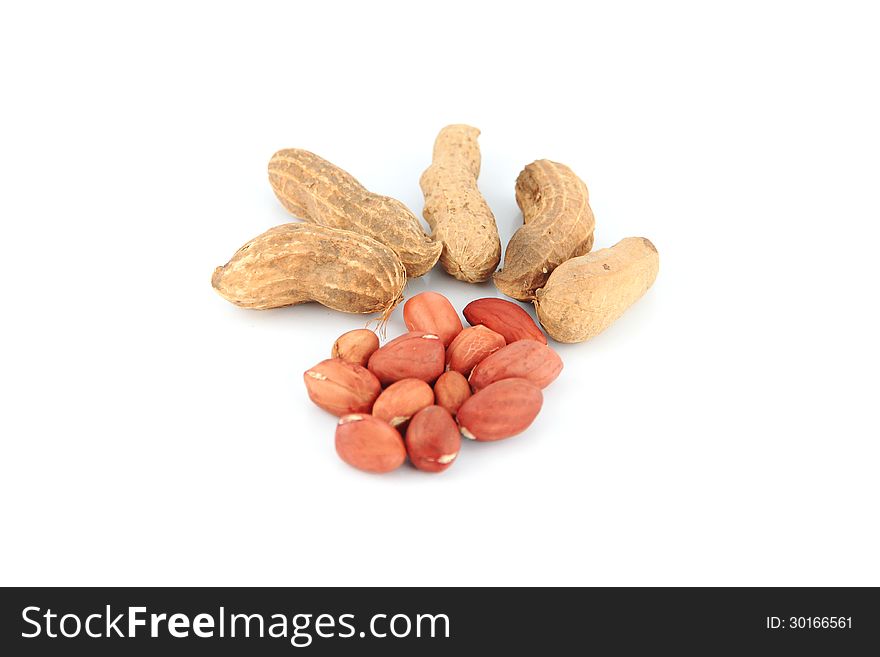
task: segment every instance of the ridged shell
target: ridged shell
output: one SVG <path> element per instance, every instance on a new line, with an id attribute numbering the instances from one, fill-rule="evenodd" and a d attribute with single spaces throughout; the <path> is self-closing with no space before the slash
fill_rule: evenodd
<path id="1" fill-rule="evenodd" d="M 305 223 L 291 223 L 275 227 L 249 241 L 239 249 L 228 263 L 214 271 L 211 284 L 228 301 L 247 308 L 266 309 L 315 301 L 332 309 L 353 313 L 382 313 L 385 317 L 402 298 L 406 279 L 404 267 L 395 253 L 389 248 L 371 238 L 351 232 Z"/>
<path id="2" fill-rule="evenodd" d="M 431 269 L 440 256 L 442 245 L 425 234 L 417 217 L 401 201 L 369 192 L 352 176 L 340 168 L 308 151 L 300 149 L 285 149 L 273 154 L 268 167 L 269 179 L 276 196 L 285 208 L 294 215 L 309 222 L 329 227 L 351 231 L 374 238 L 394 250 L 400 258 L 409 277 L 421 276 Z"/>
<path id="3" fill-rule="evenodd" d="M 443 244 L 443 251 L 440 257 L 441 266 L 453 277 L 466 282 L 481 282 L 491 277 L 500 260 L 501 246 L 495 218 L 477 185 L 481 159 L 477 138 L 480 133 L 479 129 L 466 125 L 451 125 L 442 129 L 435 141 L 432 163 L 420 178 L 420 185 L 425 197 L 423 215 L 433 231 L 432 237 Z"/>
<path id="4" fill-rule="evenodd" d="M 543 287 L 553 270 L 567 260 L 588 253 L 592 247 L 595 222 L 589 203 L 589 194 L 586 186 L 569 167 L 549 160 L 539 160 L 525 167 L 516 180 L 516 200 L 523 213 L 524 225 L 515 232 L 507 246 L 502 269 L 495 273 L 494 282 L 500 291 L 510 297 L 524 301 L 534 300 L 534 290 Z"/>

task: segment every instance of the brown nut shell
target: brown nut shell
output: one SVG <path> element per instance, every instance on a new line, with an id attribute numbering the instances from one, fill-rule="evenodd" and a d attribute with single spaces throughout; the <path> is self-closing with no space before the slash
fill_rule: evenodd
<path id="1" fill-rule="evenodd" d="M 548 160 L 538 160 L 526 166 L 516 180 L 516 200 L 522 211 L 524 224 L 514 233 L 506 248 L 502 268 L 494 274 L 494 281 L 498 289 L 506 295 L 522 301 L 532 301 L 536 289 L 543 287 L 553 270 L 567 260 L 588 253 L 592 247 L 595 222 L 590 206 L 587 187 L 568 166 Z"/>
<path id="2" fill-rule="evenodd" d="M 555 340 L 566 343 L 585 341 L 601 333 L 647 292 L 656 279 L 659 268 L 659 256 L 656 248 L 649 239 L 631 236 L 610 247 L 565 262 L 554 271 L 544 287 L 536 291 L 535 307 L 541 323 Z"/>
<path id="3" fill-rule="evenodd" d="M 450 125 L 441 130 L 434 144 L 432 165 L 421 175 L 420 184 L 425 197 L 424 216 L 433 231 L 433 238 L 444 245 L 439 263 L 451 276 L 466 282 L 480 282 L 490 278 L 500 259 L 501 245 L 494 215 L 478 189 L 477 180 L 480 170 L 481 158 L 477 138 L 481 132 L 476 128 L 466 125 Z"/>
<path id="4" fill-rule="evenodd" d="M 399 256 L 408 277 L 421 276 L 431 269 L 440 256 L 442 245 L 425 234 L 417 217 L 400 201 L 368 191 L 351 175 L 339 167 L 308 151 L 301 149 L 285 149 L 273 154 L 268 166 L 269 180 L 279 201 L 292 214 L 311 223 L 354 232 L 374 239 L 390 248 Z M 344 263 L 348 260 L 339 258 Z"/>
<path id="5" fill-rule="evenodd" d="M 381 312 L 385 318 L 403 297 L 406 275 L 403 265 L 394 251 L 376 240 L 353 232 L 303 223 L 292 223 L 275 227 L 245 243 L 224 266 L 215 268 L 211 285 L 228 301 L 246 308 L 267 309 L 315 301 L 331 309 L 352 313 L 368 313 Z"/>

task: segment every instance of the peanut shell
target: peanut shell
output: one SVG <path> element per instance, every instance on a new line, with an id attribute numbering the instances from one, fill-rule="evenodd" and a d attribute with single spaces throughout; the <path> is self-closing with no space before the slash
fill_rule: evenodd
<path id="1" fill-rule="evenodd" d="M 315 301 L 332 309 L 352 313 L 368 313 L 381 312 L 385 318 L 402 298 L 407 274 L 394 251 L 375 240 L 352 232 L 303 223 L 291 223 L 272 228 L 243 245 L 226 265 L 216 268 L 212 277 L 212 284 L 219 294 L 236 305 L 257 309 L 267 309 Z"/>
<path id="2" fill-rule="evenodd" d="M 441 130 L 434 143 L 432 163 L 419 180 L 425 197 L 423 215 L 433 231 L 432 237 L 443 245 L 440 262 L 445 271 L 457 279 L 467 282 L 481 282 L 490 278 L 500 260 L 501 244 L 494 215 L 478 189 L 477 181 L 480 171 L 481 156 L 477 139 L 480 133 L 479 129 L 466 125 L 450 125 Z"/>
<path id="3" fill-rule="evenodd" d="M 592 247 L 595 222 L 590 206 L 587 187 L 568 166 L 547 160 L 539 160 L 525 167 L 516 180 L 516 200 L 523 213 L 524 225 L 516 231 L 507 245 L 502 269 L 495 273 L 494 281 L 499 290 L 508 296 L 523 301 L 532 301 L 536 289 L 543 287 L 553 270 L 567 260 L 588 253 Z"/>
<path id="4" fill-rule="evenodd" d="M 369 192 L 352 176 L 340 168 L 309 151 L 298 149 L 285 149 L 273 154 L 268 167 L 269 179 L 276 196 L 285 208 L 295 216 L 315 224 L 352 231 L 372 238 L 384 244 L 397 253 L 409 277 L 421 276 L 431 269 L 440 256 L 442 245 L 425 234 L 417 217 L 401 201 Z"/>
<path id="5" fill-rule="evenodd" d="M 659 269 L 659 254 L 649 239 L 631 236 L 610 247 L 568 261 L 556 269 L 543 288 L 537 290 L 535 304 L 537 315 L 550 336 L 562 343 L 582 342 L 599 334 L 615 321 L 649 289 L 655 280 Z"/>

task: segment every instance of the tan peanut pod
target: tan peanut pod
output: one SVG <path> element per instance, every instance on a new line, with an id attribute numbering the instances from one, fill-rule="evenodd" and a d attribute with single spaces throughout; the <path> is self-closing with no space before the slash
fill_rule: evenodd
<path id="1" fill-rule="evenodd" d="M 595 222 L 589 203 L 588 187 L 567 166 L 547 160 L 539 160 L 526 166 L 516 180 L 516 200 L 523 213 L 524 225 L 515 232 L 507 246 L 502 269 L 495 273 L 494 281 L 498 289 L 507 296 L 523 301 L 533 301 L 535 289 L 543 287 L 553 270 L 567 260 L 588 253 L 592 247 Z"/>
<path id="2" fill-rule="evenodd" d="M 211 284 L 224 298 L 242 307 L 266 309 L 315 301 L 332 309 L 353 313 L 367 313 L 382 312 L 384 319 L 403 297 L 406 275 L 402 263 L 391 249 L 371 238 L 351 232 L 305 223 L 292 223 L 274 227 L 243 245 L 226 265 L 215 269 Z"/>
<path id="3" fill-rule="evenodd" d="M 432 163 L 420 178 L 420 185 L 425 197 L 423 215 L 433 232 L 432 237 L 443 245 L 440 263 L 447 273 L 464 282 L 483 282 L 491 276 L 500 260 L 501 244 L 494 215 L 478 189 L 477 181 L 480 171 L 481 157 L 477 139 L 480 133 L 479 129 L 466 125 L 451 125 L 442 129 L 434 143 Z"/>
<path id="4" fill-rule="evenodd" d="M 556 269 L 542 289 L 537 290 L 535 304 L 538 317 L 550 336 L 560 342 L 569 343 L 585 341 L 599 334 L 618 318 L 649 289 L 655 280 L 659 269 L 659 255 L 653 244 L 646 238 L 631 236 L 610 247 L 565 262 Z"/>
<path id="5" fill-rule="evenodd" d="M 409 277 L 421 276 L 431 269 L 439 258 L 443 246 L 425 234 L 417 217 L 401 201 L 369 192 L 352 176 L 340 168 L 308 151 L 300 149 L 285 149 L 273 154 L 268 166 L 269 180 L 278 199 L 289 212 L 309 222 L 334 228 L 348 230 L 371 237 L 388 246 L 398 254 Z"/>

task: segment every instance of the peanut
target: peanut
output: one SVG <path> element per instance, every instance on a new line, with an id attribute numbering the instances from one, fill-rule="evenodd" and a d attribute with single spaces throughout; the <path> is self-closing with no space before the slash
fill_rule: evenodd
<path id="1" fill-rule="evenodd" d="M 336 340 L 331 351 L 331 357 L 340 359 L 366 367 L 369 358 L 379 347 L 379 337 L 370 329 L 356 329 L 345 333 Z"/>
<path id="2" fill-rule="evenodd" d="M 540 321 L 550 335 L 557 341 L 567 343 L 585 341 L 599 334 L 617 319 L 650 288 L 656 278 L 659 267 L 659 255 L 653 244 L 645 238 L 631 236 L 610 247 L 565 262 L 553 272 L 545 286 L 536 292 L 535 308 Z"/>
<path id="3" fill-rule="evenodd" d="M 455 309 L 446 297 L 438 293 L 427 291 L 418 294 L 412 297 L 404 304 L 403 313 L 404 321 L 409 331 L 421 331 L 439 336 L 444 346 L 448 346 L 463 328 L 462 323 Z"/>
<path id="4" fill-rule="evenodd" d="M 524 225 L 517 230 L 508 244 L 502 269 L 495 273 L 494 281 L 499 290 L 508 296 L 524 301 L 533 301 L 535 289 L 543 287 L 553 270 L 567 260 L 589 252 L 593 243 L 594 218 L 590 207 L 587 187 L 567 166 L 547 160 L 539 160 L 525 167 L 516 180 L 516 200 L 523 213 Z"/>
<path id="5" fill-rule="evenodd" d="M 316 405 L 337 416 L 360 412 L 369 413 L 381 390 L 381 386 L 377 378 L 364 367 L 338 359 L 328 359 L 307 370 L 303 376 L 309 397 Z"/>
<path id="6" fill-rule="evenodd" d="M 451 415 L 455 416 L 462 403 L 471 396 L 471 389 L 466 377 L 457 371 L 451 370 L 442 374 L 437 380 L 434 385 L 434 393 L 436 404 L 446 409 Z"/>
<path id="7" fill-rule="evenodd" d="M 487 357 L 475 367 L 469 378 L 469 382 L 475 392 L 503 379 L 524 378 L 540 388 L 544 388 L 557 378 L 563 366 L 562 360 L 554 350 L 533 340 L 521 340 L 506 346 Z"/>
<path id="8" fill-rule="evenodd" d="M 372 412 L 374 416 L 387 422 L 392 426 L 397 427 L 406 423 L 413 416 L 422 409 L 434 404 L 434 393 L 430 385 L 420 379 L 408 378 L 397 381 L 381 392 L 373 405 Z"/>
<path id="9" fill-rule="evenodd" d="M 471 325 L 483 325 L 501 335 L 508 344 L 523 339 L 532 339 L 547 345 L 547 338 L 526 311 L 515 303 L 499 298 L 482 298 L 471 302 L 464 309 L 463 314 Z"/>
<path id="10" fill-rule="evenodd" d="M 431 383 L 443 372 L 445 360 L 445 351 L 442 343 L 438 336 L 419 332 L 410 332 L 391 341 L 373 353 L 368 362 L 368 368 L 384 386 L 406 378 L 416 378 Z"/>
<path id="11" fill-rule="evenodd" d="M 315 301 L 332 309 L 353 313 L 382 312 L 385 318 L 402 298 L 406 279 L 404 268 L 396 254 L 386 246 L 368 237 L 351 232 L 315 225 L 294 223 L 274 227 L 243 245 L 226 265 L 215 269 L 211 284 L 227 300 L 247 308 L 266 309 Z"/>
<path id="12" fill-rule="evenodd" d="M 462 436 L 479 441 L 493 441 L 509 437 L 522 432 L 532 423 L 540 410 L 543 400 L 541 389 L 525 379 L 512 378 L 498 381 L 480 390 L 463 403 L 457 414 L 457 419 Z"/>
<path id="13" fill-rule="evenodd" d="M 406 449 L 412 463 L 418 469 L 429 472 L 441 472 L 450 466 L 459 453 L 461 440 L 458 428 L 450 413 L 442 407 L 433 405 L 420 410 L 412 419 L 406 432 L 405 443 Z"/>
<path id="14" fill-rule="evenodd" d="M 434 144 L 432 163 L 420 178 L 420 185 L 425 197 L 423 215 L 433 231 L 432 237 L 443 245 L 440 261 L 442 267 L 452 276 L 466 282 L 479 282 L 487 280 L 496 268 L 501 254 L 501 245 L 494 215 L 478 189 L 477 181 L 480 171 L 481 157 L 477 139 L 481 131 L 468 125 L 450 125 L 441 130 Z"/>
<path id="15" fill-rule="evenodd" d="M 469 375 L 475 366 L 491 354 L 506 346 L 505 339 L 501 335 L 482 325 L 474 326 L 461 331 L 452 342 L 446 352 L 446 369 L 459 372 L 465 376 Z"/>
<path id="16" fill-rule="evenodd" d="M 274 154 L 269 163 L 269 179 L 275 193 L 282 205 L 295 216 L 319 225 L 348 230 L 370 237 L 386 245 L 398 254 L 409 277 L 421 276 L 431 269 L 440 256 L 442 245 L 425 234 L 417 217 L 398 200 L 369 192 L 352 176 L 338 167 L 310 152 L 300 149 L 285 149 Z M 341 253 L 340 261 L 345 262 L 346 258 Z"/>
<path id="17" fill-rule="evenodd" d="M 343 461 L 356 468 L 370 473 L 384 473 L 394 470 L 406 461 L 406 450 L 404 442 L 398 431 L 382 420 L 366 414 L 349 414 L 340 418 L 336 428 L 335 439 L 336 451 Z"/>

